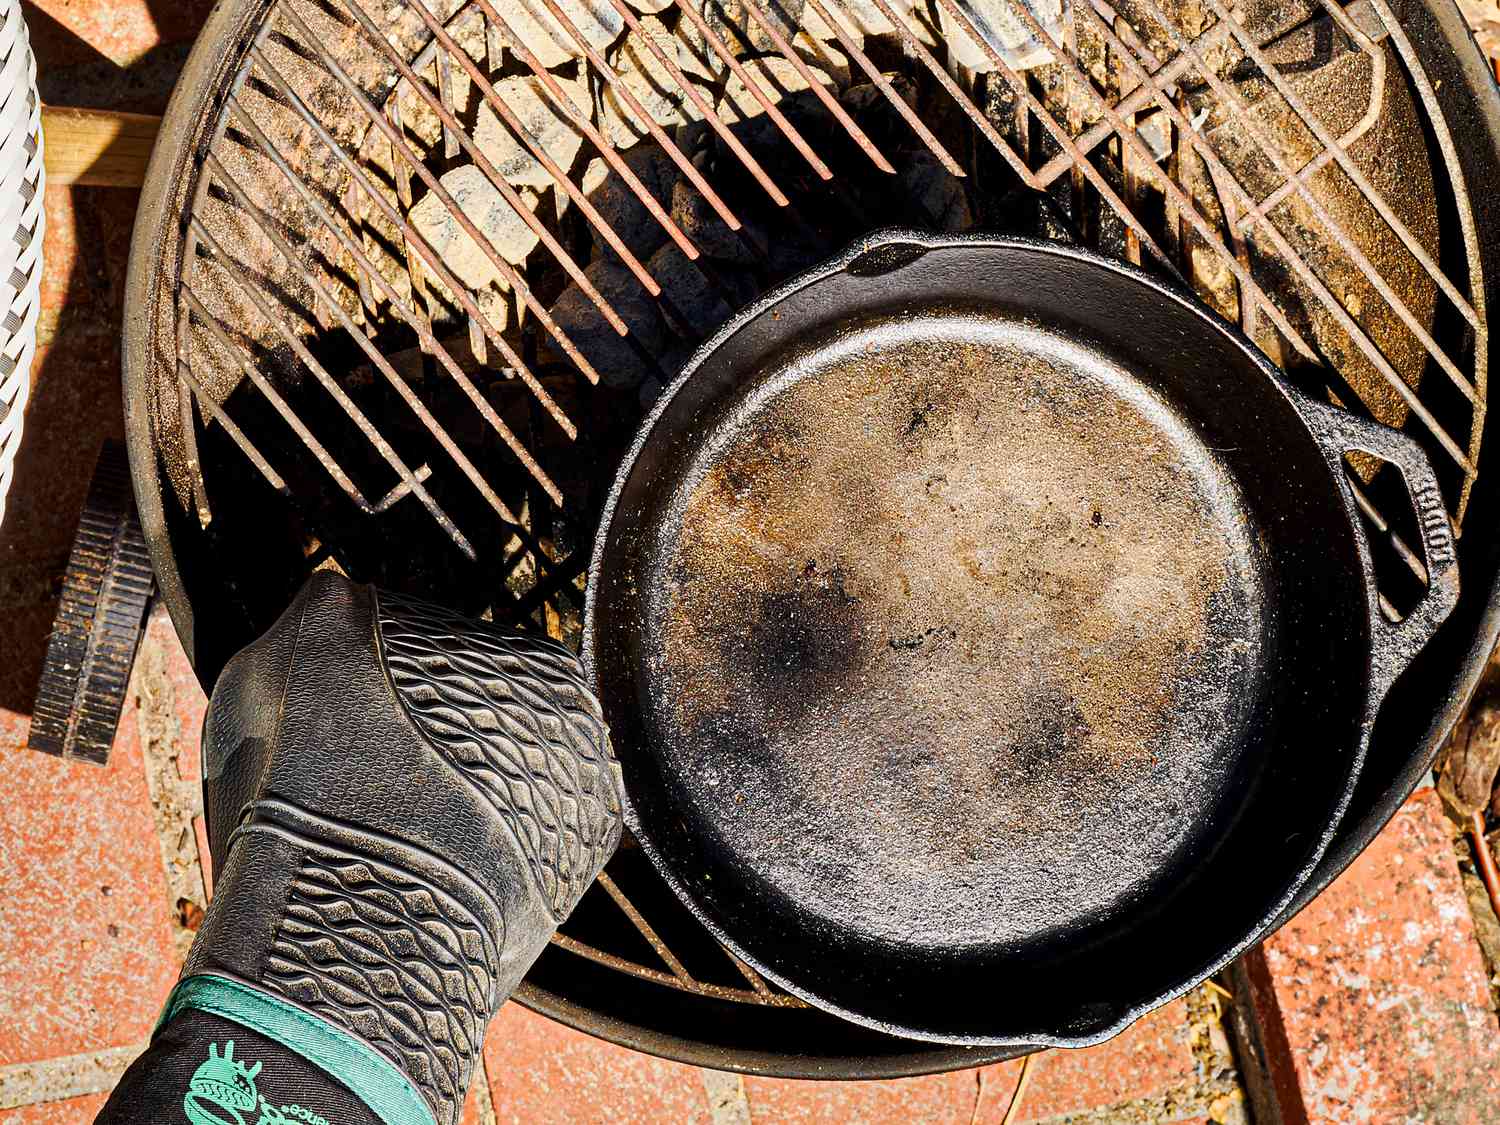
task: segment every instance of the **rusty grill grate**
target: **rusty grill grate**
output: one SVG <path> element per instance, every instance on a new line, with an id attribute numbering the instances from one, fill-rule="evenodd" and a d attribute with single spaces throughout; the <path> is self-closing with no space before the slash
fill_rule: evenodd
<path id="1" fill-rule="evenodd" d="M 231 588 L 265 566 L 297 573 L 327 565 L 575 639 L 590 534 L 620 450 L 645 409 L 699 341 L 761 291 L 878 225 L 1008 229 L 1083 242 L 1180 279 L 1242 328 L 1296 379 L 1418 436 L 1441 465 L 1449 511 L 1459 529 L 1476 475 L 1485 402 L 1487 335 L 1471 209 L 1430 81 L 1387 0 L 840 0 L 276 0 L 246 44 L 190 185 L 170 374 L 158 381 L 158 447 L 184 511 L 209 536 L 240 520 L 239 544 L 264 540 L 265 559 L 223 563 Z M 556 942 L 573 954 L 666 987 L 759 1005 L 798 1005 L 731 957 L 685 965 L 640 904 L 654 899 L 649 868 L 627 849 Z M 1401 583 L 1426 580 L 1408 528 L 1384 509 L 1384 473 L 1356 458 L 1349 469 L 1361 505 L 1395 563 L 1387 612 L 1399 616 Z"/>

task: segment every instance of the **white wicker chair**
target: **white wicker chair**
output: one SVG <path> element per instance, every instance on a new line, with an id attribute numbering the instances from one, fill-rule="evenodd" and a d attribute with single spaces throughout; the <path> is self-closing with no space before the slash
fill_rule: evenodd
<path id="1" fill-rule="evenodd" d="M 0 0 L 0 127 L 0 521 L 4 520 L 6 495 L 11 482 L 15 457 L 21 440 L 36 340 L 44 228 L 44 180 L 41 102 L 36 86 L 36 66 L 19 0 Z"/>

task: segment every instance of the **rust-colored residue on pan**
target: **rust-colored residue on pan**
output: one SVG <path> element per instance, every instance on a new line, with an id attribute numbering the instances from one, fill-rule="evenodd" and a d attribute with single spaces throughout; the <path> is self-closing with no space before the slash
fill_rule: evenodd
<path id="1" fill-rule="evenodd" d="M 650 720 L 669 767 L 698 793 L 696 817 L 748 867 L 814 911 L 878 938 L 921 947 L 925 933 L 953 943 L 993 944 L 1085 922 L 1169 869 L 1176 848 L 1212 820 L 1242 734 L 1235 729 L 1262 685 L 1254 541 L 1212 452 L 1132 376 L 1049 331 L 960 312 L 868 324 L 768 370 L 741 408 L 715 426 L 683 483 L 658 541 L 676 546 L 658 569 L 648 648 L 663 687 Z"/>

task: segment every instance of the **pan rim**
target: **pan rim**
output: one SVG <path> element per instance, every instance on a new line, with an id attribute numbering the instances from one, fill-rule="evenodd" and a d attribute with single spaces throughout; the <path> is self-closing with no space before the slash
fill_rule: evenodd
<path id="1" fill-rule="evenodd" d="M 744 308 L 700 344 L 646 414 L 621 461 L 599 518 L 587 573 L 580 658 L 596 692 L 599 688 L 597 599 L 616 512 L 635 467 L 672 402 L 710 356 L 769 309 L 801 291 L 847 269 L 865 255 L 884 246 L 916 246 L 924 252 L 971 246 L 1052 256 L 1102 268 L 1149 291 L 1155 299 L 1169 301 L 1224 337 L 1252 363 L 1304 424 L 1310 424 L 1299 402 L 1303 397 L 1242 331 L 1196 299 L 1144 270 L 1087 249 L 1034 237 L 977 231 L 942 234 L 892 226 L 867 234 L 833 257 L 769 291 Z M 795 981 L 768 964 L 725 929 L 683 881 L 646 828 L 627 786 L 623 803 L 625 822 L 655 869 L 683 904 L 716 940 L 770 982 L 819 1009 L 866 1028 L 913 1041 L 958 1048 L 1085 1048 L 1113 1038 L 1146 1014 L 1187 993 L 1267 936 L 1313 875 L 1329 849 L 1351 801 L 1367 758 L 1374 720 L 1384 696 L 1373 684 L 1373 656 L 1368 650 L 1361 654 L 1359 673 L 1365 688 L 1356 744 L 1349 750 L 1343 784 L 1315 843 L 1283 891 L 1239 940 L 1187 973 L 1176 973 L 1176 982 L 1146 997 L 1110 1005 L 1117 1016 L 1101 1029 L 1082 1034 L 1061 1034 L 1054 1026 L 995 1035 L 933 1030 L 855 1011 Z M 1329 465 L 1344 518 L 1351 526 L 1362 575 L 1362 599 L 1370 616 L 1379 612 L 1371 554 L 1348 483 Z"/>

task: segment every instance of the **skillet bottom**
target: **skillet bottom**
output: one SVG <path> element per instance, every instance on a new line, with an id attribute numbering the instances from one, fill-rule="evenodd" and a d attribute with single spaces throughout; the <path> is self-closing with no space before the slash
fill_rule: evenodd
<path id="1" fill-rule="evenodd" d="M 1217 455 L 1126 368 L 1047 329 L 967 309 L 869 321 L 775 358 L 709 429 L 652 537 L 665 553 L 648 565 L 641 682 L 656 681 L 644 718 L 681 816 L 772 896 L 834 928 L 906 949 L 1013 948 L 1105 920 L 1169 887 L 1188 857 L 1208 854 L 1255 765 L 1242 733 L 1266 692 L 1270 650 L 1256 536 Z"/>

